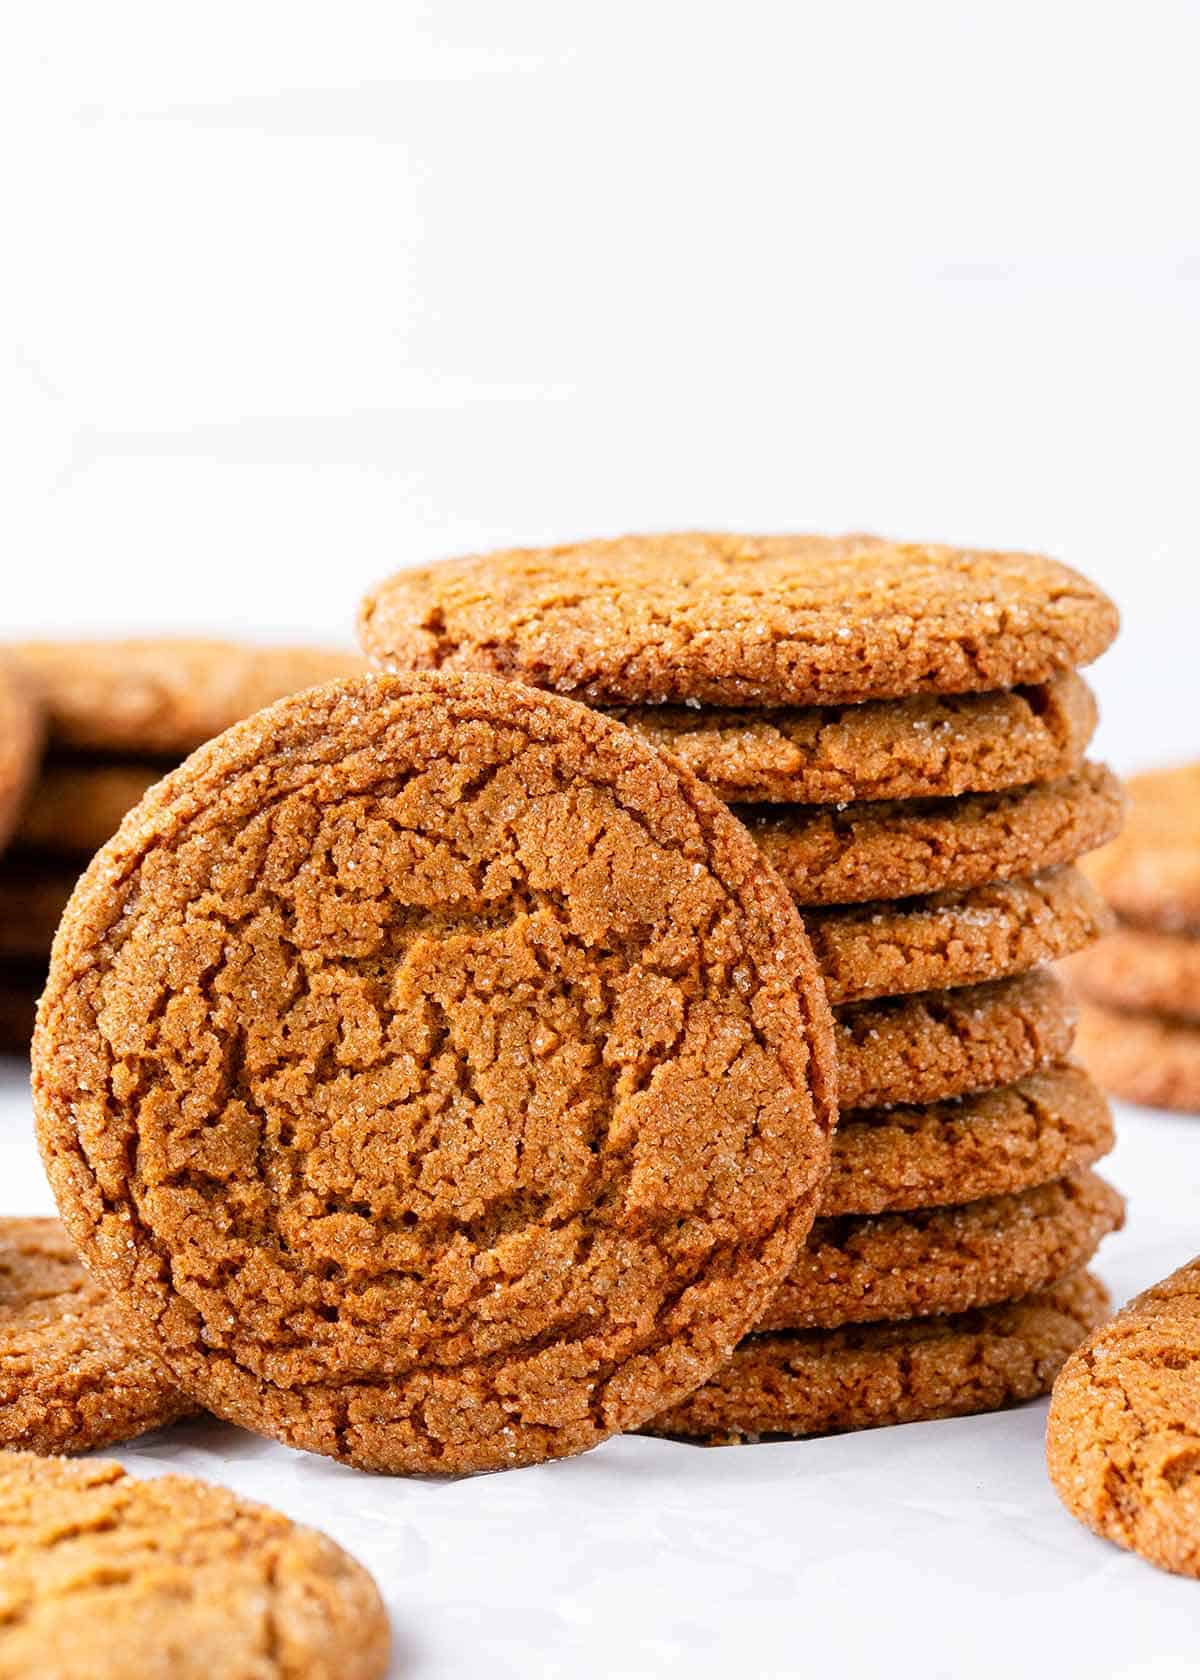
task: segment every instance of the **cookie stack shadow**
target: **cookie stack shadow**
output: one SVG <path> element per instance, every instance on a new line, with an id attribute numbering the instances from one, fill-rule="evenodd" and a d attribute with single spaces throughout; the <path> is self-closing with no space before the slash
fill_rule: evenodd
<path id="1" fill-rule="evenodd" d="M 1073 957 L 1065 968 L 1081 999 L 1079 1055 L 1100 1083 L 1118 1097 L 1148 1106 L 1200 1114 L 1200 765 L 1192 764 L 1143 773 L 1128 780 L 1129 818 L 1120 837 L 1087 861 L 1088 875 L 1116 914 L 1117 928 L 1095 946 Z"/>
<path id="2" fill-rule="evenodd" d="M 383 668 L 490 670 L 567 694 L 616 717 L 672 755 L 734 808 L 789 889 L 806 922 L 835 1015 L 842 1111 L 824 1203 L 805 1250 L 765 1317 L 720 1372 L 651 1427 L 651 1432 L 713 1441 L 814 1434 L 981 1411 L 1046 1393 L 1066 1356 L 1107 1312 L 1106 1291 L 1085 1269 L 1102 1238 L 1123 1223 L 1122 1198 L 1091 1169 L 1112 1145 L 1112 1120 L 1103 1095 L 1071 1058 L 1075 1013 L 1050 965 L 1089 945 L 1108 925 L 1104 905 L 1075 862 L 1118 831 L 1123 801 L 1114 776 L 1084 756 L 1097 719 L 1094 698 L 1076 668 L 1096 657 L 1115 634 L 1116 616 L 1101 594 L 1053 562 L 843 539 L 742 539 L 687 536 L 485 556 L 396 576 L 366 601 L 360 622 L 365 651 Z"/>
<path id="3" fill-rule="evenodd" d="M 164 637 L 140 640 L 24 642 L 5 648 L 3 667 L 11 697 L 0 694 L 0 723 L 25 760 L 8 820 L 0 832 L 0 1054 L 27 1051 L 54 935 L 79 873 L 150 787 L 198 746 L 284 694 L 362 669 L 352 652 Z M 0 765 L 0 817 L 6 777 Z M 20 729 L 11 715 L 21 705 Z"/>

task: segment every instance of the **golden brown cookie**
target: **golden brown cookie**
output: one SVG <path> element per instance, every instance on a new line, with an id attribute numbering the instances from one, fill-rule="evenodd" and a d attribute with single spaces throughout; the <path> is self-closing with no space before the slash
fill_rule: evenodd
<path id="1" fill-rule="evenodd" d="M 757 1326 L 757 1331 L 840 1327 L 845 1324 L 951 1314 L 1022 1297 L 1073 1274 L 1090 1261 L 1103 1238 L 1123 1225 L 1124 1199 L 1094 1172 L 1086 1171 L 1025 1191 L 952 1206 L 873 1216 L 818 1219 L 800 1257 Z"/>
<path id="2" fill-rule="evenodd" d="M 676 706 L 622 708 L 613 714 L 677 758 L 726 801 L 825 804 L 863 800 L 945 798 L 1060 779 L 1078 770 L 1097 723 L 1096 699 L 1078 673 L 1066 672 L 1041 685 L 962 695 L 921 695 L 844 707 L 780 708 L 764 711 Z"/>
<path id="3" fill-rule="evenodd" d="M 0 861 L 0 962 L 45 963 L 59 922 L 78 877 L 78 871 L 56 858 L 39 858 L 26 854 Z"/>
<path id="4" fill-rule="evenodd" d="M 1 1219 L 0 1224 L 0 1449 L 22 1448 L 41 1453 L 77 1453 L 124 1442 L 196 1410 L 178 1390 L 162 1362 L 142 1347 L 104 1290 L 83 1270 L 61 1225 L 54 1219 Z"/>
<path id="5" fill-rule="evenodd" d="M 724 1444 L 764 1436 L 812 1436 L 989 1411 L 1046 1394 L 1067 1357 L 1109 1313 L 1108 1295 L 1099 1281 L 1086 1272 L 1021 1301 L 978 1309 L 964 1314 L 828 1330 L 785 1332 L 751 1336 L 739 1346 L 728 1365 L 686 1400 L 655 1419 L 645 1432 Z"/>
<path id="6" fill-rule="evenodd" d="M 801 906 L 835 905 L 970 889 L 994 881 L 1033 874 L 1070 862 L 1109 839 L 1119 829 L 1122 807 L 1120 783 L 1105 767 L 1088 764 L 1069 778 L 1019 789 L 936 801 L 852 803 L 846 806 L 740 806 L 735 809 Z"/>
<path id="7" fill-rule="evenodd" d="M 365 678 L 284 701 L 210 744 L 155 789 L 89 867 L 59 932 L 33 1049 L 40 1144 L 64 1219 L 90 1265 L 143 1326 L 189 1393 L 227 1419 L 372 1469 L 449 1472 L 502 1467 L 578 1451 L 641 1422 L 703 1380 L 762 1311 L 806 1238 L 826 1174 L 836 1086 L 831 1024 L 812 954 L 787 893 L 726 806 L 627 730 L 573 703 L 488 678 Z"/>
<path id="8" fill-rule="evenodd" d="M 624 538 L 472 556 L 395 574 L 368 596 L 359 614 L 362 645 L 375 662 L 392 669 L 468 669 L 511 677 L 598 704 L 837 705 L 923 693 L 956 694 L 1038 683 L 1097 658 L 1117 634 L 1118 616 L 1114 604 L 1080 575 L 1042 556 L 969 551 L 873 538 L 685 533 Z"/>
<path id="9" fill-rule="evenodd" d="M 872 1214 L 944 1205 L 1027 1189 L 1093 1164 L 1113 1147 L 1113 1119 L 1103 1095 L 1083 1069 L 1068 1064 L 1030 1075 L 1010 1087 L 926 1106 L 843 1112 L 834 1143 L 831 1169 L 821 1204 L 821 1215 Z"/>
<path id="10" fill-rule="evenodd" d="M 388 1665 L 390 1633 L 386 1611 L 369 1573 L 328 1537 L 216 1485 L 172 1474 L 141 1482 L 110 1460 L 65 1461 L 19 1453 L 0 1458 L 0 1680 L 312 1680 L 382 1680 Z"/>
<path id="11" fill-rule="evenodd" d="M 1071 1052 L 1077 1009 L 1060 980 L 1047 970 L 1038 971 L 980 985 L 843 1005 L 835 1013 L 840 1102 L 847 1109 L 931 1103 L 1014 1083 L 1034 1071 L 1060 1061 Z"/>
<path id="12" fill-rule="evenodd" d="M 846 908 L 806 910 L 805 923 L 833 1004 L 969 985 L 1024 972 L 1080 949 L 1109 928 L 1108 912 L 1092 887 L 1074 867 L 1065 867 L 1025 879 L 991 883 L 962 893 L 941 893 L 894 902 L 881 901 Z"/>
<path id="13" fill-rule="evenodd" d="M 1078 1054 L 1096 1081 L 1113 1095 L 1133 1104 L 1200 1114 L 1200 1025 L 1159 1016 L 1113 1011 L 1089 1002 L 1081 1006 Z"/>
<path id="14" fill-rule="evenodd" d="M 1064 967 L 1069 980 L 1083 997 L 1117 1010 L 1165 1015 L 1200 1024 L 1200 939 L 1181 934 L 1156 932 L 1120 925 L 1096 946 L 1078 953 Z"/>
<path id="15" fill-rule="evenodd" d="M 42 740 L 42 721 L 40 712 L 34 702 L 31 688 L 9 661 L 0 659 L 0 851 L 7 844 L 16 825 L 35 773 Z"/>
<path id="16" fill-rule="evenodd" d="M 1103 1538 L 1136 1552 L 1162 1569 L 1200 1579 L 1200 1260 L 1194 1260 L 1129 1303 L 1113 1320 L 1072 1355 L 1055 1383 L 1047 1427 L 1047 1459 L 1052 1483 L 1069 1512 Z"/>
<path id="17" fill-rule="evenodd" d="M 114 762 L 83 758 L 52 758 L 44 762 L 22 811 L 14 839 L 18 847 L 49 854 L 89 857 L 114 834 L 124 816 L 166 770 L 136 761 Z"/>
<path id="18" fill-rule="evenodd" d="M 1200 762 L 1136 775 L 1127 782 L 1129 806 L 1127 821 L 1120 836 L 1088 863 L 1090 876 L 1120 916 L 1134 923 L 1165 932 L 1200 933 Z"/>
<path id="19" fill-rule="evenodd" d="M 33 1031 L 37 1000 L 45 981 L 45 966 L 0 963 L 0 1055 L 27 1056 Z"/>
<path id="20" fill-rule="evenodd" d="M 47 713 L 51 741 L 58 747 L 119 754 L 180 756 L 279 698 L 309 687 L 360 673 L 365 664 L 352 653 L 340 650 L 162 637 L 130 640 L 32 641 L 12 645 L 11 654 L 29 675 Z"/>

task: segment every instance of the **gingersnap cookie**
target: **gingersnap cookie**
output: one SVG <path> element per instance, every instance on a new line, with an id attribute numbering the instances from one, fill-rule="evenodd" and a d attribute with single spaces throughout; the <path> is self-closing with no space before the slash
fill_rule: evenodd
<path id="1" fill-rule="evenodd" d="M 59 921 L 78 878 L 78 870 L 53 859 L 40 859 L 23 854 L 19 859 L 7 858 L 0 864 L 0 962 L 46 962 Z"/>
<path id="2" fill-rule="evenodd" d="M 1062 1060 L 1071 1052 L 1077 1009 L 1060 980 L 1046 969 L 1001 981 L 840 1006 L 835 1015 L 840 1103 L 846 1110 L 930 1103 L 1011 1084 L 1034 1071 Z"/>
<path id="3" fill-rule="evenodd" d="M 31 641 L 12 645 L 10 653 L 30 678 L 46 710 L 51 741 L 57 747 L 116 754 L 178 756 L 187 753 L 231 725 L 288 694 L 363 672 L 363 659 L 339 650 L 165 637 L 127 640 Z"/>
<path id="4" fill-rule="evenodd" d="M 655 1419 L 644 1432 L 724 1444 L 766 1436 L 808 1437 L 991 1411 L 1048 1393 L 1066 1358 L 1109 1314 L 1108 1293 L 1094 1276 L 1084 1272 L 1022 1300 L 943 1317 L 751 1336 L 738 1347 L 729 1363 L 691 1396 Z"/>
<path id="5" fill-rule="evenodd" d="M 1135 775 L 1126 782 L 1129 804 L 1127 821 L 1119 837 L 1089 862 L 1089 875 L 1120 916 L 1142 927 L 1167 932 L 1200 934 L 1200 762 Z"/>
<path id="6" fill-rule="evenodd" d="M 24 1448 L 40 1453 L 76 1453 L 124 1442 L 196 1410 L 178 1390 L 163 1364 L 140 1344 L 104 1290 L 82 1268 L 62 1226 L 54 1219 L 0 1219 L 0 1449 Z"/>
<path id="7" fill-rule="evenodd" d="M 1096 1162 L 1113 1147 L 1113 1121 L 1107 1102 L 1091 1078 L 1080 1068 L 1068 1064 L 1029 1075 L 1012 1086 L 946 1102 L 869 1111 L 844 1110 L 834 1141 L 830 1173 L 821 1202 L 821 1215 L 874 1214 L 953 1204 L 1027 1189 L 1073 1173 Z"/>
<path id="8" fill-rule="evenodd" d="M 1097 658 L 1117 634 L 1118 614 L 1112 603 L 1081 575 L 1045 557 L 890 542 L 875 537 L 684 533 L 640 536 L 472 556 L 398 573 L 366 597 L 358 620 L 363 647 L 375 662 L 391 669 L 480 670 L 562 692 L 595 704 L 837 705 L 923 693 L 963 693 L 1037 683 Z"/>
<path id="9" fill-rule="evenodd" d="M 1046 1442 L 1049 1473 L 1056 1491 L 1070 1513 L 1100 1536 L 1135 1552 L 1159 1567 L 1185 1576 L 1200 1577 L 1200 1260 L 1193 1260 L 1130 1302 L 1108 1325 L 1071 1356 L 1055 1383 L 1048 1421 Z"/>
<path id="10" fill-rule="evenodd" d="M 806 910 L 805 922 L 832 1004 L 969 985 L 1033 969 L 1082 948 L 1107 930 L 1110 916 L 1095 891 L 1077 869 L 1067 866 L 1025 879 L 989 883 L 961 893 L 938 893 L 895 902 L 881 901 L 842 908 Z"/>
<path id="11" fill-rule="evenodd" d="M 14 839 L 18 847 L 47 854 L 89 857 L 114 834 L 125 814 L 136 804 L 166 769 L 134 761 L 111 762 L 80 757 L 45 760 L 21 812 Z"/>
<path id="12" fill-rule="evenodd" d="M 831 1023 L 815 964 L 790 898 L 726 806 L 627 730 L 573 703 L 488 678 L 365 678 L 292 697 L 225 734 L 156 787 L 87 870 L 59 931 L 33 1046 L 40 1147 L 65 1221 L 85 1257 L 197 1401 L 243 1425 L 374 1470 L 453 1472 L 509 1466 L 580 1451 L 671 1404 L 716 1368 L 765 1307 L 806 1238 L 825 1177 L 836 1096 Z"/>
<path id="13" fill-rule="evenodd" d="M 1074 1273 L 1090 1261 L 1103 1237 L 1122 1227 L 1124 1199 L 1100 1177 L 1086 1169 L 1071 1176 L 1018 1193 L 949 1206 L 875 1216 L 818 1219 L 799 1258 L 757 1326 L 756 1331 L 839 1327 L 845 1324 L 951 1314 L 1022 1297 Z"/>
<path id="14" fill-rule="evenodd" d="M 7 843 L 15 826 L 35 773 L 42 737 L 42 720 L 29 686 L 8 660 L 0 660 L 0 851 Z"/>
<path id="15" fill-rule="evenodd" d="M 1071 983 L 1086 998 L 1115 1010 L 1165 1015 L 1200 1025 L 1200 938 L 1118 925 L 1096 947 L 1077 953 L 1064 968 Z"/>
<path id="16" fill-rule="evenodd" d="M 175 1475 L 137 1481 L 111 1460 L 67 1461 L 17 1453 L 0 1457 L 0 1573 L 4 1620 L 0 1638 L 0 1680 L 251 1680 L 304 1676 L 304 1680 L 381 1680 L 389 1664 L 390 1632 L 386 1610 L 370 1574 L 327 1536 L 220 1486 Z"/>
<path id="17" fill-rule="evenodd" d="M 0 1055 L 27 1056 L 33 1032 L 37 1001 L 45 981 L 45 966 L 0 963 Z"/>
<path id="18" fill-rule="evenodd" d="M 1097 702 L 1076 672 L 1065 672 L 1043 684 L 982 693 L 915 696 L 843 707 L 778 708 L 765 711 L 684 706 L 614 708 L 611 713 L 675 757 L 729 803 L 823 803 L 953 797 L 1060 779 L 1078 770 L 1097 723 Z"/>
<path id="19" fill-rule="evenodd" d="M 735 809 L 801 906 L 837 905 L 963 890 L 1069 863 L 1110 838 L 1120 826 L 1122 807 L 1121 784 L 1104 766 L 1090 764 L 1059 782 L 948 800 L 856 803 L 844 807 L 740 806 Z"/>
<path id="20" fill-rule="evenodd" d="M 1086 1001 L 1080 1009 L 1079 1057 L 1099 1084 L 1112 1094 L 1133 1104 L 1200 1114 L 1200 1026 L 1192 1022 L 1110 1010 Z"/>

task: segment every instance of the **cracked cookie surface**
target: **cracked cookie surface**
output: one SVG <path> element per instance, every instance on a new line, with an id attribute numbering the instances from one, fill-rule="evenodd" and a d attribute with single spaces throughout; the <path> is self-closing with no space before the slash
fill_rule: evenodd
<path id="1" fill-rule="evenodd" d="M 870 1214 L 946 1205 L 1027 1189 L 1091 1165 L 1113 1147 L 1113 1121 L 1107 1102 L 1091 1078 L 1080 1068 L 1068 1064 L 1029 1075 L 1012 1086 L 946 1102 L 869 1111 L 844 1110 L 835 1136 L 830 1173 L 822 1199 L 821 1215 Z"/>
<path id="2" fill-rule="evenodd" d="M 931 1103 L 1012 1084 L 1038 1069 L 1063 1060 L 1069 1054 L 1075 1033 L 1076 1007 L 1060 979 L 1046 969 L 1005 980 L 840 1006 L 835 1015 L 840 1104 L 845 1110 Z"/>
<path id="3" fill-rule="evenodd" d="M 1063 1363 L 1084 1337 L 1108 1316 L 1108 1296 L 1100 1282 L 1086 1272 L 1024 1300 L 945 1317 L 826 1330 L 770 1333 L 745 1339 L 724 1369 L 677 1407 L 655 1419 L 646 1432 L 725 1444 L 766 1435 L 819 1435 L 989 1411 L 1048 1393 Z"/>
<path id="4" fill-rule="evenodd" d="M 1190 1021 L 1111 1010 L 1087 1001 L 1080 1007 L 1079 1058 L 1102 1087 L 1121 1099 L 1139 1105 L 1200 1114 L 1200 1025 Z"/>
<path id="5" fill-rule="evenodd" d="M 1101 1240 L 1123 1224 L 1124 1199 L 1098 1175 L 1086 1169 L 1071 1176 L 1026 1191 L 950 1206 L 873 1216 L 818 1219 L 796 1264 L 756 1327 L 756 1332 L 790 1329 L 837 1328 L 845 1324 L 951 1314 L 1022 1297 L 1073 1274 L 1090 1261 Z"/>
<path id="6" fill-rule="evenodd" d="M 717 799 L 626 730 L 572 703 L 484 678 L 371 678 L 295 696 L 229 732 L 156 787 L 88 869 L 59 932 L 33 1050 L 40 1144 L 63 1217 L 97 1273 L 139 1321 L 189 1393 L 227 1419 L 371 1469 L 419 1471 L 496 1468 L 579 1451 L 650 1416 L 715 1370 L 785 1276 L 813 1220 L 827 1167 L 836 1083 L 828 1005 L 794 905 L 742 828 Z"/>
<path id="7" fill-rule="evenodd" d="M 918 694 L 987 691 L 1043 681 L 1097 657 L 1117 634 L 1117 609 L 1095 586 L 1059 563 L 1035 555 L 973 551 L 863 537 L 778 536 L 685 533 L 600 540 L 541 550 L 510 550 L 399 572 L 368 595 L 358 620 L 363 647 L 376 662 L 391 669 L 470 669 L 510 677 L 598 704 L 835 705 Z"/>
<path id="8" fill-rule="evenodd" d="M 388 1666 L 390 1627 L 378 1590 L 366 1570 L 325 1535 L 214 1484 L 173 1475 L 138 1481 L 114 1461 L 45 1459 L 21 1453 L 0 1456 L 0 1680 L 296 1680 L 381 1680 Z"/>
<path id="9" fill-rule="evenodd" d="M 47 1453 L 79 1453 L 124 1442 L 193 1411 L 158 1358 L 144 1349 L 103 1288 L 84 1271 L 60 1223 L 52 1219 L 0 1219 L 0 1447 Z"/>
<path id="10" fill-rule="evenodd" d="M 1051 1481 L 1069 1512 L 1099 1535 L 1137 1553 L 1165 1570 L 1200 1579 L 1200 1259 L 1192 1261 L 1136 1298 L 1069 1359 L 1055 1385 L 1047 1425 L 1047 1458 Z"/>
<path id="11" fill-rule="evenodd" d="M 1097 723 L 1097 704 L 1085 681 L 1072 671 L 1039 685 L 976 694 L 915 696 L 843 707 L 779 708 L 764 710 L 680 706 L 626 707 L 612 713 L 675 757 L 728 802 L 830 804 L 860 800 L 900 800 L 953 797 L 1055 780 L 1078 770 Z"/>
<path id="12" fill-rule="evenodd" d="M 866 802 L 834 807 L 737 806 L 735 810 L 801 906 L 837 905 L 970 889 L 990 882 L 1034 874 L 1074 860 L 1113 836 L 1120 824 L 1122 808 L 1120 783 L 1105 767 L 1090 764 L 1068 778 L 1015 790 L 934 801 Z"/>
<path id="13" fill-rule="evenodd" d="M 350 651 L 165 637 L 126 640 L 32 641 L 11 644 L 11 656 L 28 677 L 46 712 L 50 741 L 57 747 L 121 754 L 178 755 L 189 752 L 228 727 L 282 697 L 314 685 L 360 674 L 364 662 Z"/>

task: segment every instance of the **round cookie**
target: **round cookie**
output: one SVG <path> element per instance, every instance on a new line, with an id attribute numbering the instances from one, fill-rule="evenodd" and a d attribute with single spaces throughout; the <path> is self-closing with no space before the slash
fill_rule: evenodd
<path id="1" fill-rule="evenodd" d="M 1089 999 L 1117 1010 L 1165 1015 L 1200 1025 L 1200 938 L 1120 926 L 1109 933 L 1096 947 L 1078 952 L 1066 966 L 1066 974 L 1080 993 Z"/>
<path id="2" fill-rule="evenodd" d="M 46 710 L 51 742 L 58 747 L 117 754 L 182 756 L 235 723 L 283 697 L 315 685 L 356 675 L 365 669 L 363 660 L 342 650 L 164 637 L 131 640 L 31 641 L 12 645 L 11 653 L 30 676 Z"/>
<path id="3" fill-rule="evenodd" d="M 1162 1569 L 1200 1579 L 1200 1260 L 1194 1260 L 1134 1299 L 1069 1359 L 1055 1383 L 1047 1424 L 1046 1447 L 1050 1480 L 1070 1513 L 1101 1537 L 1136 1552 Z"/>
<path id="4" fill-rule="evenodd" d="M 190 1394 L 225 1418 L 370 1469 L 450 1472 L 509 1466 L 578 1451 L 642 1421 L 704 1380 L 761 1312 L 807 1236 L 825 1175 L 836 1099 L 831 1022 L 811 952 L 791 900 L 727 807 L 629 732 L 581 706 L 490 678 L 364 679 L 295 696 L 229 732 L 157 786 L 88 869 L 59 932 L 33 1050 L 40 1145 L 63 1216 L 89 1264 L 137 1318 Z"/>
<path id="5" fill-rule="evenodd" d="M 28 685 L 8 660 L 0 659 L 0 851 L 7 844 L 16 825 L 35 772 L 42 736 L 42 721 Z"/>
<path id="6" fill-rule="evenodd" d="M 1019 1298 L 1072 1274 L 1089 1262 L 1102 1238 L 1123 1224 L 1124 1204 L 1120 1195 L 1089 1170 L 1019 1193 L 952 1206 L 861 1218 L 818 1219 L 800 1257 L 756 1327 L 756 1331 L 839 1327 L 845 1324 L 950 1314 Z"/>
<path id="7" fill-rule="evenodd" d="M 0 1449 L 29 1449 L 39 1453 L 80 1453 L 122 1442 L 167 1424 L 195 1409 L 177 1389 L 164 1365 L 140 1345 L 106 1293 L 82 1268 L 62 1226 L 54 1219 L 0 1219 Z"/>
<path id="8" fill-rule="evenodd" d="M 1066 672 L 1040 685 L 964 695 L 919 695 L 846 707 L 779 708 L 767 711 L 671 706 L 622 708 L 613 714 L 675 757 L 728 802 L 824 804 L 862 800 L 900 800 L 954 797 L 1057 780 L 1076 771 L 1097 725 L 1097 706 L 1091 691 L 1077 672 Z"/>
<path id="9" fill-rule="evenodd" d="M 805 922 L 832 1004 L 970 985 L 1030 970 L 1078 950 L 1105 932 L 1110 924 L 1105 906 L 1082 874 L 1068 866 L 1026 879 L 990 883 L 961 893 L 941 893 L 895 902 L 882 901 L 844 908 L 806 910 Z"/>
<path id="10" fill-rule="evenodd" d="M 1113 1120 L 1107 1103 L 1091 1078 L 1080 1068 L 1068 1064 L 1031 1075 L 1009 1087 L 936 1104 L 871 1111 L 844 1111 L 834 1140 L 831 1168 L 821 1203 L 821 1216 L 893 1212 L 940 1206 L 1024 1190 L 1070 1174 L 1101 1159 L 1113 1146 Z"/>
<path id="11" fill-rule="evenodd" d="M 83 759 L 51 759 L 44 762 L 23 809 L 14 842 L 24 849 L 59 855 L 89 857 L 113 835 L 125 815 L 165 771 L 154 766 L 135 762 L 111 762 Z"/>
<path id="12" fill-rule="evenodd" d="M 34 1025 L 37 1001 L 45 981 L 45 968 L 20 965 L 0 964 L 0 1055 L 28 1056 Z"/>
<path id="13" fill-rule="evenodd" d="M 944 891 L 960 891 L 1068 863 L 1112 837 L 1121 824 L 1122 799 L 1119 781 L 1103 766 L 1087 765 L 1069 778 L 1021 789 L 935 801 L 856 803 L 843 807 L 737 807 L 735 811 L 786 883 L 798 905 L 817 906 L 905 898 Z"/>
<path id="14" fill-rule="evenodd" d="M 0 1458 L 0 1565 L 4 1587 L 4 1625 L 0 1648 L 0 1680 L 253 1680 L 302 1675 L 305 1680 L 381 1680 L 388 1667 L 390 1632 L 386 1611 L 370 1574 L 328 1537 L 214 1484 L 174 1475 L 137 1481 L 115 1461 L 45 1459 L 22 1453 Z"/>
<path id="15" fill-rule="evenodd" d="M 1127 821 L 1120 836 L 1088 863 L 1090 876 L 1118 914 L 1134 923 L 1165 932 L 1200 933 L 1200 762 L 1135 775 L 1126 782 L 1129 805 Z"/>
<path id="16" fill-rule="evenodd" d="M 1068 1355 L 1108 1316 L 1109 1298 L 1100 1282 L 1086 1272 L 1021 1301 L 978 1309 L 964 1314 L 836 1329 L 755 1335 L 742 1342 L 725 1368 L 687 1399 L 655 1420 L 645 1432 L 723 1444 L 765 1436 L 813 1436 L 990 1411 L 1047 1393 Z"/>
<path id="17" fill-rule="evenodd" d="M 1200 1114 L 1200 1026 L 1190 1022 L 1109 1010 L 1092 1003 L 1085 1003 L 1080 1010 L 1079 1057 L 1099 1084 L 1116 1097 L 1138 1105 Z"/>
<path id="18" fill-rule="evenodd" d="M 77 871 L 54 859 L 43 862 L 23 854 L 19 862 L 9 859 L 0 862 L 0 961 L 46 962 L 56 930 L 78 878 Z"/>
<path id="19" fill-rule="evenodd" d="M 1059 1062 L 1069 1054 L 1075 1031 L 1076 1008 L 1063 985 L 1049 970 L 1037 970 L 1007 980 L 840 1006 L 835 1016 L 840 1104 L 846 1110 L 931 1103 L 1011 1084 L 1040 1068 Z"/>
<path id="20" fill-rule="evenodd" d="M 395 574 L 366 597 L 358 620 L 363 647 L 375 662 L 391 669 L 469 669 L 517 679 L 597 704 L 838 705 L 924 693 L 954 694 L 1035 684 L 1097 658 L 1113 640 L 1120 622 L 1113 603 L 1079 574 L 1042 556 L 896 543 L 873 537 L 683 533 L 591 541 L 542 550 L 512 550 L 466 557 Z"/>

